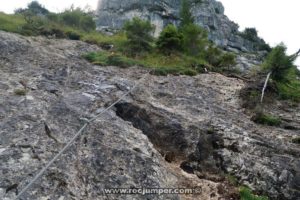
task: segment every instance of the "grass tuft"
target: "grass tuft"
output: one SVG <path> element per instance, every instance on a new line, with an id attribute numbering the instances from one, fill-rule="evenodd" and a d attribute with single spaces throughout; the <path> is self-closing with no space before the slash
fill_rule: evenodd
<path id="1" fill-rule="evenodd" d="M 258 196 L 252 193 L 252 192 L 249 188 L 245 187 L 241 187 L 240 190 L 240 192 L 241 200 L 268 200 L 268 197 L 262 196 Z"/>
<path id="2" fill-rule="evenodd" d="M 281 119 L 279 117 L 275 117 L 271 115 L 260 112 L 256 114 L 252 119 L 255 123 L 266 125 L 273 126 L 279 126 L 281 123 Z"/>
<path id="3" fill-rule="evenodd" d="M 24 89 L 16 89 L 15 91 L 14 89 L 14 94 L 20 96 L 25 96 L 27 93 L 28 92 Z"/>

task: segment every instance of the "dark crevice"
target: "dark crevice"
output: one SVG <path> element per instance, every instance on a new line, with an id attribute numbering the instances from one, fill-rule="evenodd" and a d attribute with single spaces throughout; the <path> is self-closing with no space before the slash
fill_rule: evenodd
<path id="1" fill-rule="evenodd" d="M 183 130 L 182 126 L 178 123 L 166 118 L 167 117 L 154 113 L 148 114 L 145 109 L 129 103 L 120 103 L 115 106 L 117 115 L 126 121 L 131 122 L 134 127 L 141 130 L 149 139 L 154 146 L 165 158 L 167 162 L 173 162 L 175 159 L 175 157 L 180 157 L 184 155 L 184 151 L 188 148 L 188 144 L 184 137 Z"/>
<path id="2" fill-rule="evenodd" d="M 208 171 L 214 173 L 218 173 L 221 166 L 221 160 L 218 155 L 217 150 L 224 146 L 223 142 L 220 137 L 218 137 L 215 131 L 209 132 L 206 130 L 200 130 L 200 126 L 192 125 L 187 128 L 182 127 L 176 117 L 165 111 L 149 108 L 151 109 L 146 109 L 139 105 L 131 103 L 123 102 L 116 105 L 116 115 L 123 119 L 123 120 L 131 122 L 134 127 L 142 131 L 146 135 L 147 135 L 150 141 L 154 146 L 162 155 L 166 161 L 170 163 L 178 161 L 182 163 L 180 167 L 188 173 L 192 173 L 195 171 Z"/>

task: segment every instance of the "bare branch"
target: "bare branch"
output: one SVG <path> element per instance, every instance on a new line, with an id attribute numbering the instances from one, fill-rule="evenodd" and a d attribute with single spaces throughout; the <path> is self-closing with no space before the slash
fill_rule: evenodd
<path id="1" fill-rule="evenodd" d="M 261 99 L 261 104 L 263 102 L 264 94 L 265 94 L 265 90 L 267 86 L 269 80 L 272 73 L 273 72 L 269 72 L 266 79 L 262 92 Z"/>

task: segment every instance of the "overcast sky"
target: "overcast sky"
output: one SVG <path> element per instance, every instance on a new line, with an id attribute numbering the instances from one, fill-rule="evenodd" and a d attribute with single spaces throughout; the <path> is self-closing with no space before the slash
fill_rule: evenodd
<path id="1" fill-rule="evenodd" d="M 299 22 L 300 18 L 300 0 L 218 0 L 222 2 L 225 7 L 225 14 L 232 20 L 238 23 L 242 29 L 246 27 L 256 27 L 260 36 L 264 38 L 271 46 L 273 46 L 283 41 L 287 45 L 289 53 L 295 53 L 300 47 L 300 26 Z M 84 7 L 88 5 L 95 10 L 98 0 L 39 0 L 40 3 L 44 5 L 48 9 L 57 12 L 69 7 L 73 4 L 76 6 Z M 32 0 L 9 0 L 1 3 L 0 10 L 11 14 L 16 8 L 25 7 Z M 300 58 L 296 64 L 300 65 Z"/>
<path id="2" fill-rule="evenodd" d="M 300 5 L 300 0 L 218 0 L 222 2 L 225 8 L 225 14 L 232 20 L 236 22 L 241 26 L 241 30 L 247 27 L 254 27 L 258 30 L 258 34 L 268 42 L 272 46 L 273 46 L 281 42 L 283 42 L 287 45 L 289 54 L 295 53 L 300 47 L 300 11 L 299 13 Z M 300 59 L 298 59 L 297 64 L 299 67 L 300 63 Z"/>

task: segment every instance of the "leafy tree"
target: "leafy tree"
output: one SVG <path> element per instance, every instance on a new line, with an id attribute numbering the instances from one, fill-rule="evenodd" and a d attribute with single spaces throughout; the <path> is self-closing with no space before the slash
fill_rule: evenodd
<path id="1" fill-rule="evenodd" d="M 207 31 L 204 29 L 194 24 L 186 24 L 188 25 L 184 25 L 181 30 L 183 35 L 183 44 L 185 52 L 189 55 L 196 56 L 198 56 L 202 50 L 203 52 L 208 44 L 208 38 Z"/>
<path id="2" fill-rule="evenodd" d="M 180 51 L 182 50 L 183 42 L 183 36 L 174 25 L 169 25 L 167 26 L 166 26 L 162 32 L 161 32 L 157 42 L 157 46 L 159 50 L 167 54 L 169 54 L 175 51 Z"/>
<path id="3" fill-rule="evenodd" d="M 15 13 L 18 14 L 28 13 L 29 12 L 34 15 L 46 15 L 50 13 L 46 8 L 39 3 L 37 2 L 39 1 L 31 1 L 33 2 L 29 3 L 26 9 L 22 9 L 22 8 L 15 10 Z"/>
<path id="4" fill-rule="evenodd" d="M 145 21 L 140 19 L 136 17 L 134 17 L 131 21 L 127 21 L 124 26 L 124 30 L 128 40 L 126 44 L 126 49 L 130 52 L 127 52 L 131 55 L 137 55 L 151 50 L 152 48 L 153 37 L 152 34 L 154 30 L 154 26 L 148 21 Z"/>
<path id="5" fill-rule="evenodd" d="M 192 16 L 190 4 L 189 0 L 182 0 L 180 14 L 181 21 L 180 23 L 180 27 L 184 27 L 186 25 L 193 24 L 194 22 L 194 17 Z"/>

